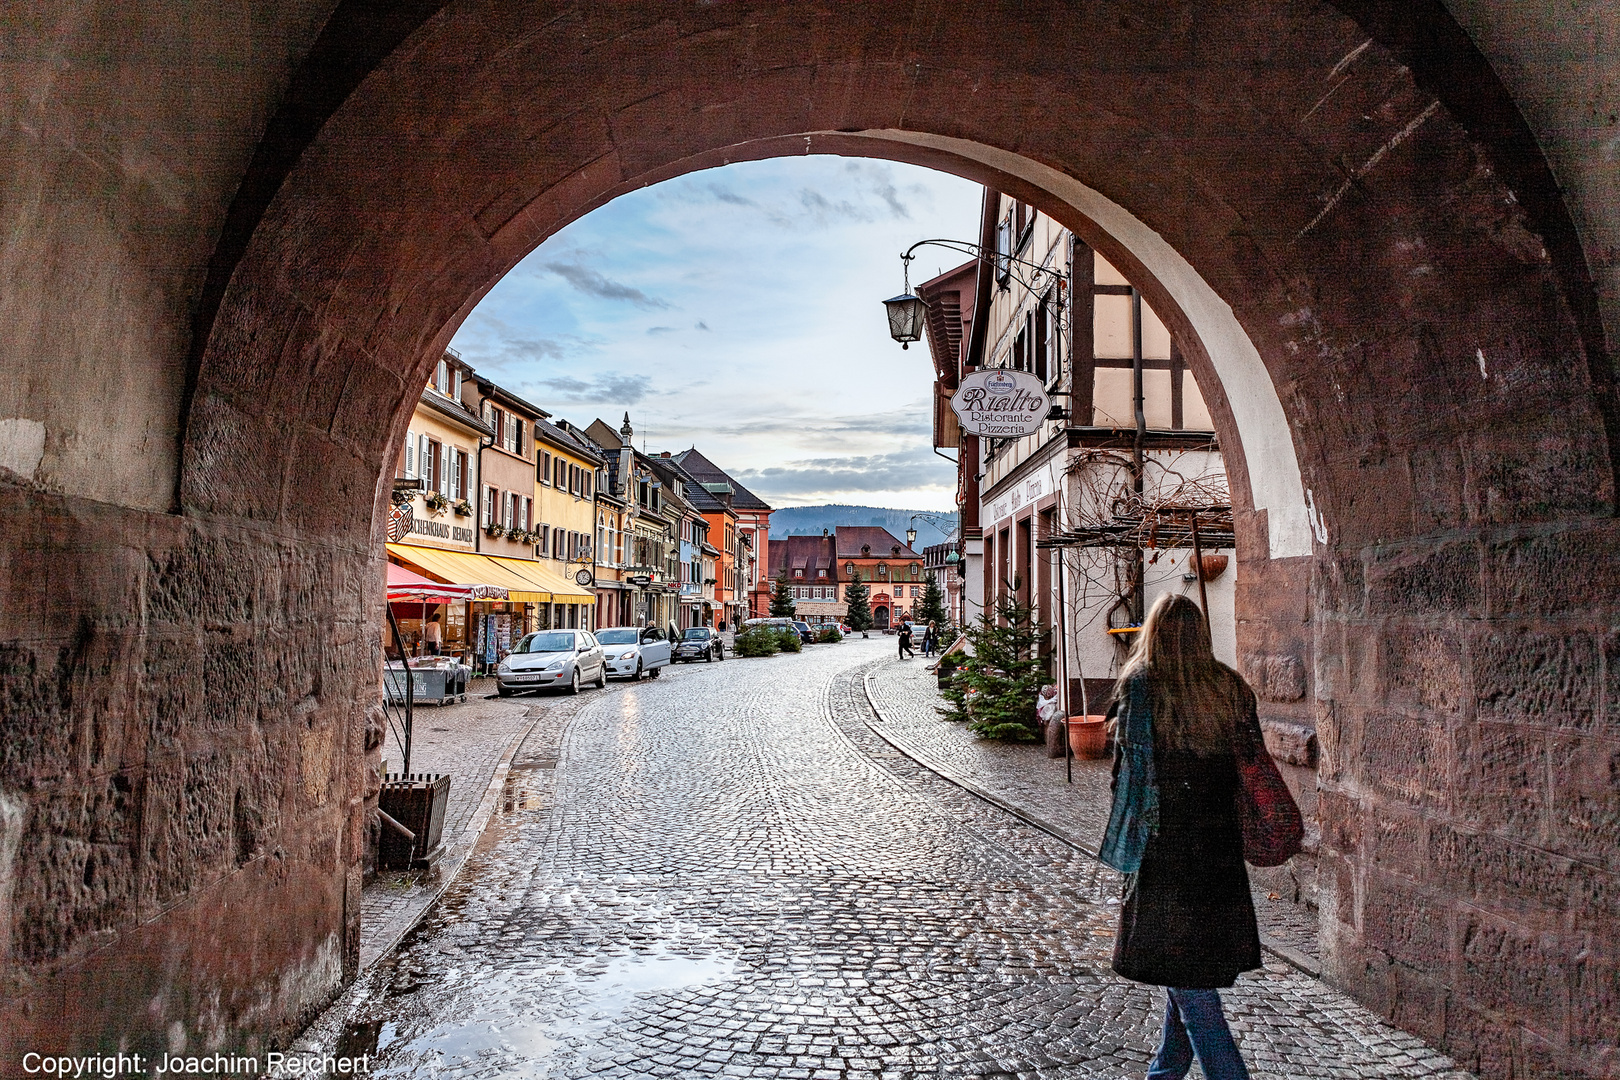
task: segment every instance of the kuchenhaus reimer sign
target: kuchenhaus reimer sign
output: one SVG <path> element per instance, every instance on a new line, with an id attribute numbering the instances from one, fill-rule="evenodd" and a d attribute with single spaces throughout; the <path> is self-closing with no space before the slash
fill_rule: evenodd
<path id="1" fill-rule="evenodd" d="M 1000 368 L 975 371 L 964 377 L 950 402 L 964 432 L 980 436 L 1005 438 L 1026 436 L 1038 432 L 1049 408 L 1049 401 L 1042 382 L 1030 373 Z"/>

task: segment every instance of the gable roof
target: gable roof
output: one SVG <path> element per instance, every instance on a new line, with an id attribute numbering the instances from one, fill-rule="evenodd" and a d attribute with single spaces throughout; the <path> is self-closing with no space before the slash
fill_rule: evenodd
<path id="1" fill-rule="evenodd" d="M 835 563 L 832 537 L 817 535 L 797 535 L 770 541 L 768 576 L 773 579 L 785 572 L 794 569 L 806 570 L 805 578 L 814 578 L 814 571 L 818 569 L 828 570 L 827 580 L 832 581 L 835 576 L 832 572 Z"/>
<path id="2" fill-rule="evenodd" d="M 664 457 L 660 455 L 660 462 L 672 466 L 677 475 L 682 479 L 685 496 L 692 506 L 703 513 L 710 514 L 728 513 L 729 509 L 718 496 L 704 488 L 703 482 L 686 469 L 677 456 Z"/>
<path id="3" fill-rule="evenodd" d="M 677 463 L 700 483 L 729 483 L 736 490 L 731 503 L 734 509 L 760 510 L 771 511 L 771 507 L 693 448 L 671 456 Z"/>
<path id="4" fill-rule="evenodd" d="M 893 536 L 887 529 L 877 526 L 836 526 L 837 558 L 880 558 L 921 559 L 920 555 L 914 551 L 903 541 Z M 863 554 L 862 546 L 869 546 L 870 554 Z M 900 548 L 898 554 L 893 551 L 896 547 Z"/>

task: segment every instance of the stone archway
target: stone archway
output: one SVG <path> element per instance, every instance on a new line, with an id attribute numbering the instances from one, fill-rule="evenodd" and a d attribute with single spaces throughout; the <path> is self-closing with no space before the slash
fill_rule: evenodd
<path id="1" fill-rule="evenodd" d="M 387 499 L 379 479 L 427 366 L 483 292 L 543 237 L 622 191 L 725 161 L 814 151 L 888 157 L 944 168 L 1024 196 L 1164 287 L 1154 304 L 1215 354 L 1191 355 L 1226 446 L 1238 451 L 1243 649 L 1310 658 L 1309 701 L 1322 742 L 1326 970 L 1372 1007 L 1490 1069 L 1530 1057 L 1594 1075 L 1614 1044 L 1575 1003 L 1614 986 L 1615 709 L 1609 684 L 1617 609 L 1612 375 L 1586 267 L 1543 163 L 1525 150 L 1488 66 L 1440 65 L 1455 25 L 1436 4 L 1403 23 L 1372 5 L 1168 5 L 1148 20 L 1127 4 L 919 7 L 902 23 L 859 6 L 620 4 L 593 11 L 464 2 L 366 23 L 364 4 L 339 7 L 246 172 L 203 287 L 179 430 L 176 511 L 43 487 L 9 496 L 8 737 L 0 821 L 16 869 L 6 873 L 4 1052 L 56 1033 L 76 1046 L 105 1045 L 137 1015 L 151 1044 L 246 1045 L 283 1036 L 352 973 L 358 880 L 374 774 L 370 616 L 382 599 L 374 537 Z M 29 478 L 57 449 L 46 426 Z M 1440 43 L 1414 61 L 1413 40 L 1431 30 Z"/>

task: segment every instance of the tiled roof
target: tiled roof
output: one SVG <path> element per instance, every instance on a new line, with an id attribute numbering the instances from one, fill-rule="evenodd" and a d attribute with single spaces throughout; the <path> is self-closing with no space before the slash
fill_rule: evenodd
<path id="1" fill-rule="evenodd" d="M 673 455 L 673 459 L 678 461 L 685 470 L 700 482 L 726 482 L 731 484 L 735 490 L 732 504 L 735 509 L 764 510 L 768 511 L 772 508 L 693 448 Z"/>
<path id="2" fill-rule="evenodd" d="M 837 554 L 840 559 L 865 557 L 880 558 L 921 559 L 920 555 L 908 547 L 905 542 L 895 537 L 884 528 L 877 526 L 836 526 Z M 862 546 L 869 546 L 870 554 L 863 555 Z M 896 546 L 900 549 L 897 555 L 893 550 Z"/>
<path id="3" fill-rule="evenodd" d="M 771 540 L 769 544 L 769 577 L 774 578 L 787 569 L 800 568 L 830 568 L 832 564 L 830 557 L 831 538 L 818 535 L 792 536 L 778 540 Z"/>

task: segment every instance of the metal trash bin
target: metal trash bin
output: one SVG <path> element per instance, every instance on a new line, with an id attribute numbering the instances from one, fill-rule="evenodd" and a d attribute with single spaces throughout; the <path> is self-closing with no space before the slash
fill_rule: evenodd
<path id="1" fill-rule="evenodd" d="M 449 774 L 411 774 L 406 776 L 386 774 L 379 795 L 379 809 L 414 834 L 414 840 L 408 839 L 384 823 L 380 831 L 379 865 L 387 869 L 425 868 L 437 860 L 441 852 L 443 827 L 451 781 Z"/>

